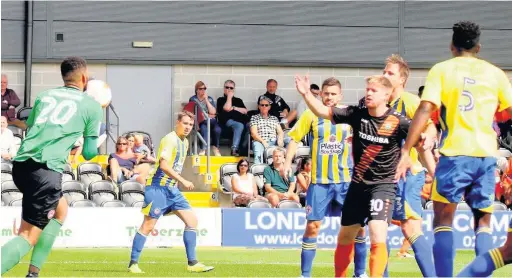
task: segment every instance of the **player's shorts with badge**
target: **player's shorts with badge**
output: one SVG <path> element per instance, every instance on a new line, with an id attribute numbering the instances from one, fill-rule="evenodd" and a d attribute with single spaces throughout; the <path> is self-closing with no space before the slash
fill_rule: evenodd
<path id="1" fill-rule="evenodd" d="M 382 220 L 390 223 L 392 218 L 397 189 L 397 184 L 385 184 L 369 185 L 362 183 L 352 183 L 349 187 L 342 210 L 341 223 L 342 226 L 347 226 L 359 224 L 364 227 L 369 221 L 376 220 Z"/>
<path id="2" fill-rule="evenodd" d="M 62 196 L 62 174 L 56 171 L 50 169 L 44 164 L 36 162 L 31 159 L 22 162 L 14 161 L 12 173 L 14 182 L 18 188 L 23 194 L 22 205 L 22 219 L 38 228 L 43 229 L 55 215 L 55 211 Z"/>
<path id="3" fill-rule="evenodd" d="M 432 191 L 432 200 L 443 203 L 459 203 L 464 195 L 466 203 L 472 208 L 487 212 L 492 212 L 492 205 L 494 200 L 495 186 L 495 172 L 497 160 L 495 157 L 480 157 L 458 156 L 449 157 L 442 155 L 436 168 L 436 177 L 433 184 Z"/>
<path id="4" fill-rule="evenodd" d="M 308 188 L 306 198 L 306 216 L 307 220 L 319 221 L 324 219 L 327 216 L 340 216 L 342 207 L 350 184 L 350 182 L 341 182 L 343 183 L 320 184 L 311 184 Z"/>
<path id="5" fill-rule="evenodd" d="M 150 186 L 146 186 L 145 191 L 144 201 L 144 205 L 142 209 L 142 213 L 147 216 L 157 219 L 161 216 L 170 214 L 172 211 L 181 210 L 187 210 L 192 208 L 177 186 L 168 186 L 152 185 Z"/>
<path id="6" fill-rule="evenodd" d="M 422 189 L 425 183 L 426 175 L 425 171 L 418 172 L 415 176 L 408 170 L 405 182 L 402 178 L 398 184 L 396 199 L 393 216 L 393 220 L 421 219 L 423 211 L 422 206 L 421 199 L 421 195 Z"/>

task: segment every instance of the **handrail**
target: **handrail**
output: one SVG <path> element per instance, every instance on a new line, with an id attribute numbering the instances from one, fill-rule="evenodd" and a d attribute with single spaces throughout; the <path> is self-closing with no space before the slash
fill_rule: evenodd
<path id="1" fill-rule="evenodd" d="M 106 131 L 107 137 L 111 139 L 114 144 L 115 144 L 117 140 L 118 139 L 114 137 L 111 130 L 110 115 L 110 111 L 113 113 L 117 121 L 116 130 L 117 135 L 119 135 L 119 116 L 115 110 L 115 109 L 112 103 L 111 103 L 107 106 L 106 111 Z M 108 154 L 108 144 L 106 144 L 106 151 Z"/>
<path id="2" fill-rule="evenodd" d="M 198 99 L 193 99 L 191 100 L 195 103 L 194 110 L 195 119 L 194 123 L 195 127 L 195 132 L 196 136 L 194 138 L 194 152 L 197 156 L 197 139 L 199 138 L 203 144 L 204 145 L 206 145 L 207 151 L 206 150 L 207 160 L 207 173 L 210 174 L 210 147 L 211 141 L 210 143 L 211 138 L 210 133 L 210 120 L 209 116 L 206 112 L 201 109 L 198 109 L 201 107 Z M 199 128 L 198 117 L 198 112 L 202 113 L 207 122 L 207 134 L 206 143 L 205 141 L 201 134 L 196 130 Z"/>

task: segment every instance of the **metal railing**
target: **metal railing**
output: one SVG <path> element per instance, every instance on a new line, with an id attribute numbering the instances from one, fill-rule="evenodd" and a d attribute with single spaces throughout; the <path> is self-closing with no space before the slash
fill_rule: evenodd
<path id="1" fill-rule="evenodd" d="M 209 175 L 210 171 L 210 165 L 211 167 L 210 158 L 210 146 L 211 142 L 210 129 L 210 118 L 208 114 L 200 108 L 200 104 L 199 100 L 195 99 L 193 99 L 194 103 L 195 103 L 194 110 L 195 119 L 194 120 L 194 155 L 198 154 L 197 146 L 198 142 L 198 138 L 204 146 L 205 145 L 206 145 L 207 167 L 207 172 Z M 198 117 L 198 113 L 202 113 L 206 121 L 207 127 L 207 136 L 206 140 L 202 136 L 200 132 L 198 131 L 199 127 Z"/>
<path id="2" fill-rule="evenodd" d="M 119 116 L 116 112 L 114 107 L 111 102 L 108 107 L 106 109 L 106 132 L 107 138 L 110 138 L 114 144 L 115 144 L 119 135 Z M 113 135 L 111 126 L 116 126 L 115 130 L 116 132 L 115 136 Z M 116 123 L 116 124 L 111 123 L 112 117 L 112 116 L 115 117 Z M 108 151 L 108 142 L 106 142 L 106 153 L 110 153 Z"/>

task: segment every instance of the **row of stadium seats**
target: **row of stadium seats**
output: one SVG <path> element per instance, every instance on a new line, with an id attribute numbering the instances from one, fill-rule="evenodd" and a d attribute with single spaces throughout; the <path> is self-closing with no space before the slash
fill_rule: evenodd
<path id="1" fill-rule="evenodd" d="M 297 149 L 296 153 L 293 160 L 295 164 L 299 159 L 310 157 L 311 150 L 310 147 L 306 146 L 299 146 Z M 272 164 L 273 160 L 272 155 L 274 150 L 278 148 L 280 148 L 276 146 L 273 146 L 266 148 L 263 155 L 264 163 L 268 164 Z M 286 156 L 286 149 L 283 149 L 285 153 L 285 158 Z"/>
<path id="2" fill-rule="evenodd" d="M 142 207 L 144 203 L 144 186 L 138 182 L 132 181 L 126 181 L 120 184 L 118 190 L 119 193 L 117 195 L 115 186 L 109 181 L 102 180 L 93 182 L 86 187 L 81 181 L 66 181 L 62 183 L 62 189 L 63 195 L 71 207 L 94 207 L 98 206 L 103 207 Z M 1 186 L 1 195 L 2 205 L 11 206 L 20 206 L 23 195 L 16 186 L 12 180 L 8 181 L 2 181 Z"/>

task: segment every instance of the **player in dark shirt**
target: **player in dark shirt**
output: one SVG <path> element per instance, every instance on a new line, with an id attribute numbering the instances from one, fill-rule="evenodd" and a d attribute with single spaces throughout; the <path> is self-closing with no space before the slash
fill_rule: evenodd
<path id="1" fill-rule="evenodd" d="M 367 84 L 365 102 L 366 108 L 351 106 L 344 108 L 326 107 L 309 92 L 309 78 L 296 77 L 296 85 L 312 112 L 319 117 L 331 120 L 335 123 L 343 123 L 350 124 L 353 129 L 353 156 L 355 163 L 354 172 L 352 176 L 352 183 L 348 191 L 342 211 L 342 228 L 338 237 L 338 245 L 335 252 L 335 277 L 345 277 L 354 247 L 354 240 L 360 228 L 368 223 L 371 241 L 370 270 L 371 277 L 382 277 L 388 258 L 386 243 L 387 239 L 387 229 L 393 213 L 393 206 L 396 195 L 397 183 L 395 179 L 396 167 L 400 158 L 401 141 L 406 138 L 410 123 L 409 119 L 392 109 L 387 104 L 392 91 L 392 84 L 385 76 L 372 76 L 367 79 Z M 428 156 L 428 151 L 423 154 Z"/>

